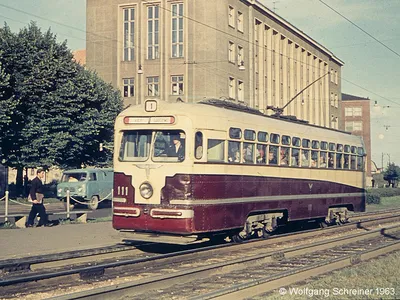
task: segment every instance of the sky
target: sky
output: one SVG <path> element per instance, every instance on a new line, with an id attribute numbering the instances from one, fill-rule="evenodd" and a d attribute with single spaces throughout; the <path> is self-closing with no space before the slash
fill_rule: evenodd
<path id="1" fill-rule="evenodd" d="M 258 0 L 272 10 L 293 25 L 327 48 L 345 63 L 342 69 L 342 92 L 371 99 L 371 120 L 372 160 L 381 168 L 383 158 L 385 167 L 389 160 L 400 166 L 400 124 L 398 116 L 400 112 L 400 23 L 400 0 Z M 30 21 L 34 21 L 44 30 L 51 29 L 58 37 L 60 41 L 67 40 L 69 47 L 73 50 L 83 49 L 87 46 L 85 42 L 86 34 L 86 0 L 0 0 L 0 25 L 6 22 L 14 32 L 27 25 Z"/>

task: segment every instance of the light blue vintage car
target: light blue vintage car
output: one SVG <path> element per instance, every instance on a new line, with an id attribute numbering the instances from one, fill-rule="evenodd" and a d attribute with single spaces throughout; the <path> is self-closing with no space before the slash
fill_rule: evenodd
<path id="1" fill-rule="evenodd" d="M 113 187 L 113 169 L 107 168 L 108 169 L 86 168 L 84 169 L 76 169 L 64 171 L 61 181 L 57 184 L 57 197 L 61 200 L 66 201 L 67 193 L 68 189 L 70 192 L 70 204 L 75 204 L 81 202 L 85 203 L 90 209 L 95 210 L 98 208 L 99 202 L 104 199 L 111 200 L 112 198 L 111 192 Z"/>

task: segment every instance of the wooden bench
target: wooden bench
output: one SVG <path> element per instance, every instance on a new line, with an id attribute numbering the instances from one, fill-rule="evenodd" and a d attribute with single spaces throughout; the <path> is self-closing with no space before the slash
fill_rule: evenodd
<path id="1" fill-rule="evenodd" d="M 29 214 L 30 213 L 17 213 L 13 214 L 10 214 L 6 216 L 9 218 L 13 218 L 14 220 L 14 224 L 19 228 L 26 228 L 26 224 Z M 70 211 L 69 214 L 72 215 L 76 215 L 76 219 L 75 220 L 80 223 L 87 223 L 87 213 L 90 211 Z M 67 212 L 63 211 L 59 211 L 61 212 L 47 212 L 48 217 L 49 216 L 56 216 L 67 215 Z M 0 215 L 1 220 L 2 219 L 6 217 L 5 215 Z"/>

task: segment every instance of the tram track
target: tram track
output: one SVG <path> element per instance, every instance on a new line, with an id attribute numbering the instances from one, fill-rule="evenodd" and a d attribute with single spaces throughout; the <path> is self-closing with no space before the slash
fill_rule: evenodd
<path id="1" fill-rule="evenodd" d="M 83 265 L 73 268 L 69 265 L 64 266 L 61 270 L 54 272 L 54 270 L 42 272 L 28 272 L 28 274 L 21 274 L 0 280 L 0 286 L 3 286 L 3 290 L 7 287 L 7 294 L 13 294 L 13 290 L 21 293 L 20 284 L 29 282 L 33 280 L 38 282 L 43 281 L 42 287 L 47 285 L 45 280 L 58 278 L 62 281 L 61 277 L 79 275 L 81 283 L 89 278 L 111 279 L 120 276 L 129 276 L 129 274 L 138 274 L 143 273 L 143 270 L 151 270 L 157 274 L 157 264 L 161 269 L 169 264 L 188 262 L 192 262 L 196 256 L 201 260 L 207 260 L 208 255 L 224 255 L 227 253 L 235 253 L 240 256 L 243 251 L 247 253 L 257 251 L 266 247 L 270 247 L 287 243 L 291 244 L 299 240 L 305 242 L 306 238 L 312 240 L 320 236 L 328 237 L 327 236 L 360 228 L 365 228 L 385 223 L 400 222 L 400 215 L 387 217 L 372 220 L 353 223 L 341 226 L 332 227 L 293 234 L 287 234 L 274 237 L 267 240 L 257 240 L 244 243 L 240 245 L 228 244 L 204 247 L 200 249 L 195 248 L 185 251 L 172 252 L 167 254 L 144 254 L 139 257 L 109 261 L 104 261 L 94 262 L 90 265 Z M 76 276 L 69 283 L 77 280 Z"/>
<path id="2" fill-rule="evenodd" d="M 62 296 L 57 296 L 57 299 L 95 299 L 99 297 L 129 299 L 139 299 L 148 298 L 169 299 L 173 297 L 177 299 L 241 299 L 255 296 L 261 293 L 265 293 L 281 286 L 299 281 L 309 277 L 321 274 L 400 249 L 400 224 L 382 229 L 377 229 L 342 237 L 337 237 L 330 240 L 319 241 L 306 245 L 295 246 L 282 249 L 265 251 L 268 241 L 261 241 L 251 252 L 244 244 L 238 245 L 235 250 L 225 257 L 208 253 L 208 262 L 202 262 L 199 257 L 195 259 L 191 257 L 191 264 L 188 264 L 188 259 L 183 259 L 180 266 L 175 266 L 166 275 L 161 272 L 167 269 L 165 265 L 152 270 L 152 275 L 139 279 Z"/>

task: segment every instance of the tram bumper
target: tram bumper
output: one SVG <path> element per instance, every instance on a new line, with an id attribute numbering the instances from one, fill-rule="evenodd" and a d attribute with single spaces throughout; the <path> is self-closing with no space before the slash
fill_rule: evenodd
<path id="1" fill-rule="evenodd" d="M 159 208 L 137 207 L 114 207 L 113 214 L 113 226 L 116 230 L 155 233 L 160 232 L 173 234 L 188 235 L 194 233 L 194 211 L 191 209 Z"/>

